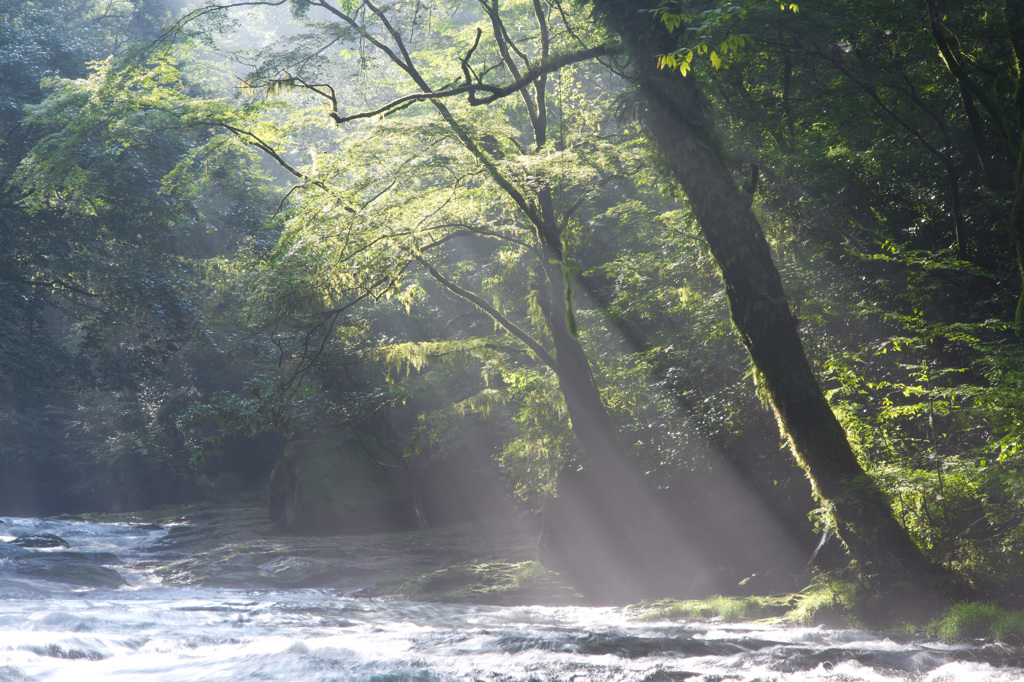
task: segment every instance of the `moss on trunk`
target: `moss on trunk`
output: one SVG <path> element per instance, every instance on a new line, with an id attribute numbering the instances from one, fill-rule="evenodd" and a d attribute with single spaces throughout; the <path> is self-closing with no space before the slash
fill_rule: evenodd
<path id="1" fill-rule="evenodd" d="M 878 591 L 899 584 L 946 583 L 943 575 L 925 556 L 894 517 L 885 495 L 861 466 L 811 370 L 798 333 L 798 321 L 789 309 L 787 297 L 761 226 L 729 170 L 713 123 L 708 115 L 697 78 L 657 68 L 657 55 L 675 51 L 677 42 L 651 13 L 639 11 L 635 3 L 618 0 L 593 0 L 594 5 L 610 30 L 621 36 L 637 74 L 639 87 L 647 102 L 645 122 L 671 173 L 687 196 L 703 234 L 721 270 L 735 327 L 748 351 L 795 456 L 810 479 L 816 495 L 833 518 L 837 531 L 869 586 Z"/>

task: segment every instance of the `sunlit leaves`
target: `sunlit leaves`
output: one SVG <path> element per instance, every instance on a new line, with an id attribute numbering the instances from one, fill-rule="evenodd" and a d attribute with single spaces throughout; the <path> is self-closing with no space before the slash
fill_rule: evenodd
<path id="1" fill-rule="evenodd" d="M 389 369 L 389 377 L 392 382 L 400 375 L 408 376 L 411 372 L 423 370 L 428 364 L 464 363 L 471 358 L 485 363 L 496 361 L 507 348 L 507 341 L 501 337 L 477 337 L 463 340 L 458 339 L 424 342 L 409 342 L 384 346 L 378 352 Z"/>
<path id="2" fill-rule="evenodd" d="M 569 271 L 580 243 L 582 221 L 603 199 L 600 188 L 635 173 L 645 160 L 637 144 L 620 132 L 610 115 L 614 78 L 593 64 L 576 64 L 484 109 L 450 97 L 437 106 L 419 99 L 384 116 L 356 118 L 331 131 L 310 129 L 312 107 L 306 107 L 297 84 L 287 51 L 262 55 L 261 77 L 248 82 L 288 108 L 281 117 L 262 111 L 277 123 L 280 137 L 257 130 L 258 121 L 249 118 L 244 134 L 254 133 L 303 176 L 282 207 L 280 243 L 250 282 L 251 299 L 297 311 L 344 307 L 354 301 L 420 318 L 439 305 L 461 307 L 466 323 L 404 343 L 385 342 L 382 359 L 397 372 L 395 390 L 425 391 L 420 373 L 435 371 L 449 355 L 473 361 L 492 390 L 516 394 L 524 425 L 561 400 L 556 391 L 520 398 L 514 376 L 543 358 L 548 367 L 532 368 L 552 388 L 548 301 L 565 295 L 562 278 L 552 276 L 559 266 Z M 474 22 L 449 20 L 452 8 L 436 6 L 424 17 L 418 8 L 401 5 L 385 9 L 400 39 L 370 14 L 356 16 L 357 32 L 370 42 L 360 44 L 361 89 L 338 98 L 338 114 L 373 109 L 403 94 L 452 87 L 464 74 L 460 61 L 476 36 Z M 577 48 L 575 40 L 593 30 L 581 22 L 572 33 L 550 32 L 553 44 L 543 48 L 537 41 L 536 4 L 526 2 L 503 4 L 499 34 L 515 46 L 498 48 L 494 39 L 484 41 L 465 68 L 497 84 L 540 57 L 542 49 Z M 523 452 L 531 451 L 550 436 L 524 428 Z M 342 56 L 334 71 L 322 69 L 323 79 L 342 87 L 338 73 L 352 68 Z M 462 398 L 456 403 L 465 411 L 491 404 Z M 561 244 L 563 261 L 551 264 L 551 243 Z M 492 36 L 491 18 L 482 16 L 478 23 Z M 293 158 L 305 149 L 310 161 L 300 166 Z M 552 412 L 566 434 L 565 412 Z M 423 424 L 437 421 L 432 408 Z"/>
<path id="3" fill-rule="evenodd" d="M 694 55 L 694 51 L 687 49 L 684 53 L 677 52 L 658 56 L 658 64 L 659 68 L 679 71 L 681 75 L 686 76 L 690 71 Z"/>
<path id="4" fill-rule="evenodd" d="M 95 209 L 97 201 L 102 201 L 108 175 L 142 171 L 142 163 L 152 165 L 152 160 L 143 158 L 160 134 L 171 129 L 194 132 L 193 148 L 202 141 L 205 131 L 196 127 L 200 121 L 226 121 L 226 108 L 218 103 L 199 109 L 188 97 L 182 76 L 171 59 L 163 56 L 140 68 L 116 68 L 112 58 L 95 64 L 89 79 L 51 81 L 52 94 L 44 103 L 30 109 L 31 120 L 55 130 L 38 144 L 18 170 L 16 181 L 31 192 L 26 199 L 26 206 L 37 208 L 49 207 L 88 212 Z M 159 185 L 160 177 L 152 179 Z"/>
<path id="5" fill-rule="evenodd" d="M 676 70 L 684 77 L 693 69 L 695 57 L 705 56 L 712 69 L 717 70 L 728 67 L 730 58 L 747 45 L 748 37 L 733 30 L 746 15 L 746 7 L 729 3 L 694 14 L 679 11 L 676 3 L 666 0 L 653 13 L 672 34 L 682 27 L 685 34 L 679 38 L 683 44 L 677 51 L 658 56 L 658 68 Z M 724 37 L 716 39 L 722 30 L 726 31 Z M 796 5 L 791 5 L 792 10 L 796 12 Z"/>

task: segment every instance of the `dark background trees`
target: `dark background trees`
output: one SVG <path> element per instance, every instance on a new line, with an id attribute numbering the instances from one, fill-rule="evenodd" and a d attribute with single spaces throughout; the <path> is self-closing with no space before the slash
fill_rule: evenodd
<path id="1" fill-rule="evenodd" d="M 201 362 L 185 354 L 198 331 L 204 288 L 196 260 L 228 251 L 261 228 L 262 219 L 241 209 L 259 199 L 243 186 L 208 185 L 200 195 L 176 197 L 163 180 L 200 138 L 150 121 L 120 119 L 106 93 L 76 89 L 73 83 L 156 38 L 171 17 L 171 5 L 159 2 L 83 2 L 10 2 L 2 4 L 3 134 L 0 163 L 4 191 L 0 198 L 0 375 L 2 513 L 43 514 L 86 508 L 134 508 L 197 496 L 197 474 L 175 422 L 200 395 L 211 390 Z"/>

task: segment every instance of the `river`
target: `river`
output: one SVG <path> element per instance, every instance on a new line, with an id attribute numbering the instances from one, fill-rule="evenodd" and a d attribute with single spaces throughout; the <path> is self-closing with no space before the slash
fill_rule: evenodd
<path id="1" fill-rule="evenodd" d="M 156 527 L 29 519 L 4 518 L 0 520 L 0 540 L 9 541 L 21 535 L 50 533 L 66 540 L 70 547 L 26 548 L 0 542 L 0 681 L 47 680 L 203 681 L 230 680 L 332 681 L 441 680 L 550 681 L 622 680 L 647 682 L 753 680 L 1024 680 L 1024 649 L 999 645 L 948 645 L 932 642 L 904 642 L 862 631 L 698 622 L 638 622 L 629 609 L 585 607 L 497 607 L 386 601 L 355 597 L 349 589 L 234 589 L 163 585 L 153 574 L 154 555 L 173 549 L 164 542 L 167 531 Z M 108 581 L 126 583 L 115 588 Z"/>

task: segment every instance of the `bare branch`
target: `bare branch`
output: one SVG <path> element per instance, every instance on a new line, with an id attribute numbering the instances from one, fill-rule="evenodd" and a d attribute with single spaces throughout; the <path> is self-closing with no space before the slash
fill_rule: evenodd
<path id="1" fill-rule="evenodd" d="M 571 64 L 577 63 L 602 56 L 616 55 L 621 53 L 621 46 L 604 45 L 575 52 L 557 55 L 546 60 L 542 60 L 524 73 L 513 83 L 503 86 L 497 86 L 476 82 L 469 82 L 470 77 L 468 65 L 464 65 L 467 83 L 462 86 L 446 90 L 417 93 L 403 96 L 377 109 L 342 117 L 338 114 L 336 104 L 330 115 L 339 125 L 354 120 L 390 115 L 416 102 L 429 101 L 438 101 L 442 99 L 468 95 L 468 102 L 474 106 L 486 105 L 515 93 L 528 86 L 538 79 Z"/>
<path id="2" fill-rule="evenodd" d="M 187 13 L 176 21 L 161 35 L 151 43 L 155 46 L 170 40 L 176 35 L 183 33 L 185 27 L 207 15 L 240 7 L 259 6 L 280 6 L 285 4 L 290 0 L 242 0 L 235 2 L 207 5 L 197 8 Z"/>

